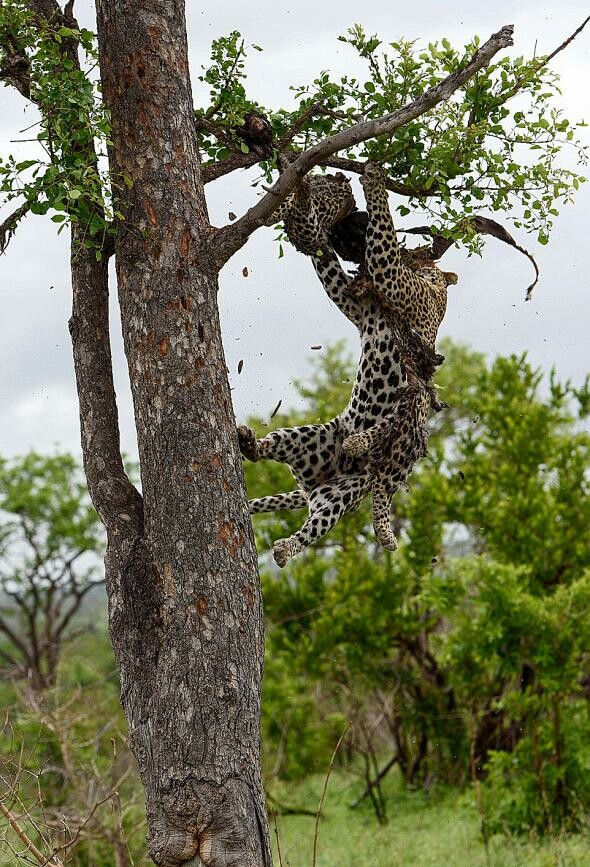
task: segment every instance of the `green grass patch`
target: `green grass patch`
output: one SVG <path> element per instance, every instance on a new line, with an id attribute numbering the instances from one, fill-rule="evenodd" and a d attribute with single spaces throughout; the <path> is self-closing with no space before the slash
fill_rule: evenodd
<path id="1" fill-rule="evenodd" d="M 496 836 L 489 841 L 487 852 L 480 833 L 480 818 L 469 793 L 459 795 L 452 791 L 430 793 L 404 791 L 399 778 L 391 777 L 386 786 L 388 822 L 384 827 L 378 825 L 368 803 L 351 810 L 348 804 L 362 789 L 358 779 L 340 771 L 335 771 L 330 780 L 319 829 L 316 867 L 408 867 L 579 867 L 590 866 L 590 838 L 582 834 L 554 838 L 530 839 Z M 282 857 L 282 867 L 311 867 L 315 819 L 307 816 L 279 815 L 276 819 Z M 273 790 L 279 800 L 287 806 L 316 810 L 324 780 L 319 774 L 299 785 L 282 786 Z M 276 867 L 280 864 L 276 842 L 275 819 L 271 816 L 271 833 Z"/>

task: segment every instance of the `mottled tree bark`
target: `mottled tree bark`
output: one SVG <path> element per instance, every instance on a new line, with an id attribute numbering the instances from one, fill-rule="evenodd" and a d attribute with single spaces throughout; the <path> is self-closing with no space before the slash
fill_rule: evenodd
<path id="1" fill-rule="evenodd" d="M 123 333 L 134 404 L 142 480 L 143 508 L 122 506 L 105 516 L 109 532 L 108 583 L 111 634 L 121 673 L 122 699 L 146 794 L 150 853 L 158 865 L 197 864 L 258 866 L 271 864 L 259 764 L 259 718 L 263 639 L 263 620 L 256 555 L 247 508 L 217 311 L 217 271 L 207 250 L 213 233 L 208 221 L 199 168 L 189 79 L 183 2 L 99 0 L 97 7 L 103 93 L 112 115 L 111 169 L 115 177 L 128 179 L 130 186 L 122 185 L 120 207 L 126 215 L 116 238 L 116 264 Z"/>

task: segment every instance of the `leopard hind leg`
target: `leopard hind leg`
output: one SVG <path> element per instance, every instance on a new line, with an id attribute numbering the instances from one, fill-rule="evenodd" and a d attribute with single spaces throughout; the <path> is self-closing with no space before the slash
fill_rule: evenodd
<path id="1" fill-rule="evenodd" d="M 390 551 L 395 551 L 398 546 L 397 539 L 391 525 L 391 494 L 380 480 L 374 480 L 372 488 L 372 515 L 373 525 L 377 540 L 381 546 Z"/>
<path id="2" fill-rule="evenodd" d="M 248 504 L 250 514 L 265 513 L 284 510 L 294 510 L 307 507 L 308 503 L 308 495 L 300 488 L 290 492 L 281 493 L 274 495 L 251 499 Z"/>

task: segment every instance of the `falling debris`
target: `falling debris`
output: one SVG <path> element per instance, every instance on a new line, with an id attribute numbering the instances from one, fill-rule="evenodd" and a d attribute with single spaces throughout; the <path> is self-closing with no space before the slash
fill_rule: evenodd
<path id="1" fill-rule="evenodd" d="M 241 374 L 243 368 L 243 364 L 244 364 L 243 360 L 240 360 L 238 363 L 237 370 L 238 374 Z"/>
<path id="2" fill-rule="evenodd" d="M 270 417 L 270 419 L 274 418 L 275 416 L 278 412 L 282 404 L 282 400 L 279 400 L 278 404 L 277 404 L 272 413 Z"/>
<path id="3" fill-rule="evenodd" d="M 322 349 L 322 345 L 313 345 L 309 348 L 312 350 L 320 350 Z"/>
<path id="4" fill-rule="evenodd" d="M 242 273 L 244 277 L 248 277 L 249 273 L 248 269 L 246 266 L 242 269 Z"/>
<path id="5" fill-rule="evenodd" d="M 231 211 L 228 213 L 228 217 L 230 221 L 234 221 L 237 217 L 236 218 L 236 214 Z"/>

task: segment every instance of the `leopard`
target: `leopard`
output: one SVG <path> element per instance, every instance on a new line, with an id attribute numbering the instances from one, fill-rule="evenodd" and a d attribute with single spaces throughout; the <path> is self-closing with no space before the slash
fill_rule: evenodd
<path id="1" fill-rule="evenodd" d="M 304 177 L 294 192 L 273 213 L 265 225 L 272 226 L 282 221 L 287 236 L 294 247 L 305 255 L 316 255 L 323 244 L 327 242 L 330 230 L 356 207 L 350 182 L 340 171 L 335 174 L 314 175 L 310 173 Z"/>
<path id="2" fill-rule="evenodd" d="M 325 219 L 320 214 L 324 201 L 312 187 L 283 213 L 290 219 L 289 230 L 296 231 L 299 246 L 315 252 L 311 260 L 328 296 L 356 326 L 361 338 L 362 351 L 349 403 L 343 413 L 325 424 L 279 429 L 258 440 L 253 430 L 240 426 L 238 436 L 242 455 L 250 460 L 271 459 L 288 464 L 298 485 L 296 490 L 249 501 L 251 514 L 287 509 L 308 508 L 308 519 L 291 537 L 277 540 L 272 548 L 275 561 L 280 567 L 310 544 L 325 536 L 345 514 L 358 508 L 369 492 L 373 495 L 373 524 L 378 542 L 389 551 L 397 550 L 397 540 L 390 521 L 391 498 L 406 481 L 416 461 L 427 454 L 427 423 L 430 413 L 443 407 L 428 382 L 440 357 L 430 351 L 446 308 L 447 277 L 434 266 L 421 269 L 427 274 L 418 275 L 401 261 L 401 254 L 388 203 L 383 171 L 374 164 L 366 164 L 363 187 L 368 209 L 368 219 L 365 269 L 373 283 L 373 292 L 358 291 L 358 279 L 346 274 L 332 247 L 325 242 L 325 231 L 333 222 L 340 200 L 333 202 Z M 407 314 L 410 298 L 426 296 L 426 323 L 418 322 Z M 321 189 L 330 198 L 334 185 Z M 393 266 L 386 264 L 389 250 Z M 401 287 L 396 287 L 393 277 L 397 276 Z M 421 371 L 415 358 L 423 359 Z"/>
<path id="3" fill-rule="evenodd" d="M 358 508 L 372 488 L 368 456 L 347 455 L 343 445 L 350 437 L 381 421 L 394 408 L 390 398 L 405 380 L 405 371 L 391 331 L 383 327 L 378 315 L 379 305 L 371 300 L 357 301 L 346 292 L 349 280 L 336 256 L 328 246 L 323 246 L 322 255 L 313 259 L 315 269 L 329 297 L 359 329 L 362 342 L 362 354 L 348 404 L 340 415 L 323 424 L 313 424 L 275 430 L 258 440 L 253 431 L 242 426 L 238 431 L 240 448 L 244 456 L 250 460 L 271 459 L 288 464 L 298 485 L 295 491 L 249 501 L 250 513 L 307 507 L 309 515 L 301 528 L 288 538 L 277 540 L 273 547 L 274 560 L 280 567 L 306 547 L 326 535 L 344 515 Z M 380 376 L 376 379 L 371 375 L 378 355 L 388 358 Z"/>
<path id="4" fill-rule="evenodd" d="M 289 537 L 277 540 L 273 547 L 274 560 L 280 568 L 308 546 L 324 537 L 343 516 L 357 509 L 369 494 L 373 495 L 372 518 L 377 541 L 387 550 L 395 551 L 398 543 L 390 521 L 391 496 L 406 482 L 415 461 L 424 455 L 426 450 L 425 425 L 433 403 L 431 391 L 423 387 L 410 359 L 404 356 L 400 329 L 375 296 L 368 294 L 359 299 L 352 297 L 349 288 L 352 277 L 346 273 L 331 246 L 324 245 L 319 256 L 312 259 L 315 270 L 328 296 L 357 328 L 361 339 L 361 355 L 349 401 L 342 414 L 325 423 L 278 429 L 257 440 L 255 431 L 243 425 L 237 430 L 241 454 L 250 461 L 273 460 L 288 464 L 298 486 L 294 491 L 249 500 L 250 514 L 308 508 L 308 516 L 299 530 Z"/>
<path id="5" fill-rule="evenodd" d="M 446 313 L 448 286 L 459 282 L 456 273 L 439 270 L 435 261 L 428 258 L 425 247 L 414 250 L 403 250 L 399 242 L 389 204 L 385 172 L 378 163 L 370 161 L 365 164 L 361 180 L 369 217 L 366 232 L 364 271 L 360 279 L 353 281 L 350 287 L 351 293 L 359 297 L 369 290 L 377 294 L 384 305 L 433 348 L 440 325 Z"/>

